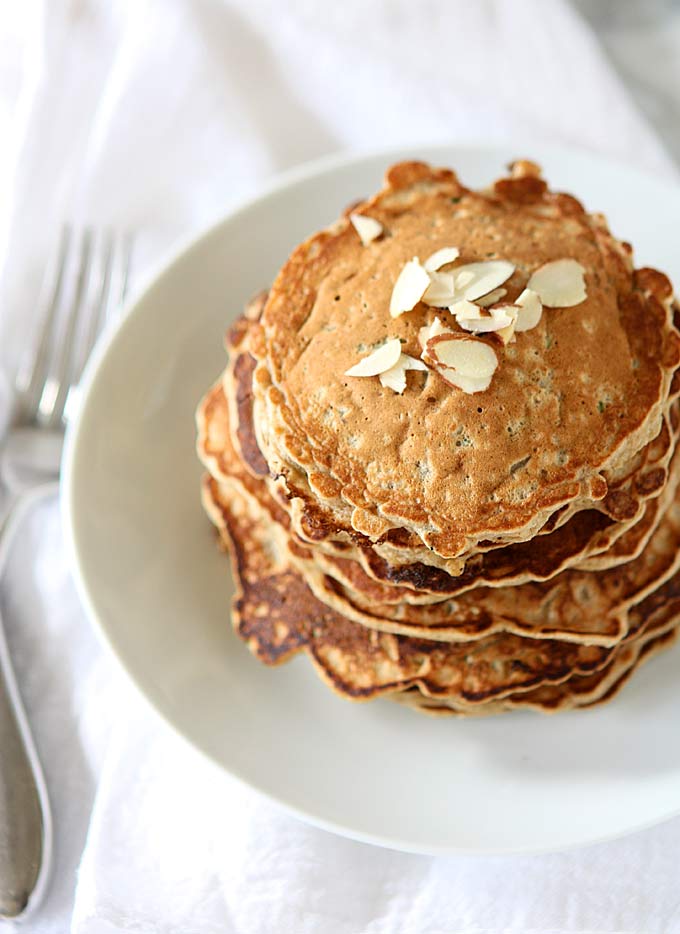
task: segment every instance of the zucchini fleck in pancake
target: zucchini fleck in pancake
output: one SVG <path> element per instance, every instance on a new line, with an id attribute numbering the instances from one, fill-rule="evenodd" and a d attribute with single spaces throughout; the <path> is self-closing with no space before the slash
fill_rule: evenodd
<path id="1" fill-rule="evenodd" d="M 233 628 L 262 662 L 273 665 L 304 651 L 323 680 L 343 697 L 360 700 L 386 696 L 414 710 L 435 715 L 476 716 L 523 710 L 551 712 L 592 707 L 615 696 L 637 667 L 674 642 L 680 621 L 680 335 L 670 280 L 652 268 L 635 269 L 631 245 L 615 239 L 601 214 L 589 214 L 573 196 L 550 191 L 535 164 L 522 160 L 486 191 L 471 191 L 450 171 L 415 162 L 397 164 L 387 172 L 384 188 L 296 249 L 269 288 L 254 298 L 226 335 L 227 365 L 197 408 L 197 451 L 207 471 L 202 488 L 202 502 L 230 559 L 237 590 L 232 609 Z"/>

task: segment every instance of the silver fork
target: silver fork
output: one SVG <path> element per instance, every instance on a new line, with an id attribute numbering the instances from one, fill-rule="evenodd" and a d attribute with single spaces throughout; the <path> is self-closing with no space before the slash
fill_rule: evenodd
<path id="1" fill-rule="evenodd" d="M 86 228 L 79 233 L 65 226 L 53 262 L 45 277 L 41 305 L 43 313 L 40 338 L 29 345 L 16 377 L 14 417 L 0 456 L 0 472 L 10 500 L 0 532 L 0 577 L 14 536 L 24 516 L 38 500 L 56 490 L 65 428 L 76 410 L 78 382 L 99 333 L 118 311 L 125 295 L 129 278 L 132 238 Z M 45 781 L 21 701 L 0 618 L 0 919 L 19 920 L 39 903 L 47 883 L 51 859 L 51 817 Z"/>

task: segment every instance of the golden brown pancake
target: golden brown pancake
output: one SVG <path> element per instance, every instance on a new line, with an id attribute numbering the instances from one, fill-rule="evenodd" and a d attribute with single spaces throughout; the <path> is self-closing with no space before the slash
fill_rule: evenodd
<path id="1" fill-rule="evenodd" d="M 582 510 L 557 526 L 538 547 L 531 541 L 480 552 L 467 559 L 461 573 L 452 576 L 438 563 L 432 566 L 442 570 L 429 570 L 431 553 L 426 554 L 423 561 L 406 562 L 404 548 L 399 561 L 392 563 L 364 536 L 345 530 L 345 540 L 298 537 L 317 546 L 315 553 L 323 566 L 325 554 L 342 562 L 354 557 L 360 561 L 365 572 L 378 581 L 418 588 L 419 596 L 413 597 L 414 590 L 403 592 L 403 598 L 412 602 L 433 602 L 445 595 L 456 595 L 480 585 L 503 586 L 534 580 L 547 580 L 566 567 L 583 565 L 588 558 L 602 555 L 596 569 L 607 568 L 637 556 L 647 540 L 642 535 L 629 536 L 614 549 L 614 545 L 635 522 L 642 521 L 647 527 L 647 538 L 651 535 L 658 510 L 646 507 L 647 501 L 660 493 L 666 482 L 677 429 L 677 405 L 675 401 L 664 418 L 661 431 L 611 483 L 608 495 L 595 509 Z M 216 387 L 210 403 L 211 420 L 236 422 L 235 445 L 239 448 L 244 465 L 254 476 L 268 476 L 268 470 L 258 446 L 253 426 L 250 388 L 253 368 L 252 359 L 243 345 L 248 330 L 240 327 L 238 344 L 231 345 L 231 362 L 222 378 L 223 398 Z M 219 438 L 220 427 L 214 426 L 214 449 L 228 443 Z M 293 529 L 298 532 L 293 506 L 282 496 L 283 503 L 291 513 Z M 230 415 L 223 411 L 228 399 L 239 400 L 236 406 L 232 402 Z M 234 430 L 224 423 L 222 433 Z M 219 479 L 220 471 L 218 466 L 214 474 Z M 434 596 L 422 595 L 429 590 Z"/>
<path id="2" fill-rule="evenodd" d="M 259 361 L 254 386 L 259 442 L 270 468 L 294 484 L 298 472 L 359 531 L 378 538 L 388 528 L 406 528 L 444 558 L 463 555 L 485 539 L 525 540 L 535 534 L 558 508 L 578 501 L 585 507 L 608 493 L 603 471 L 614 470 L 658 434 L 672 376 L 679 359 L 679 342 L 670 315 L 671 288 L 664 276 L 634 272 L 629 252 L 612 236 L 600 215 L 588 215 L 574 199 L 550 192 L 543 183 L 526 186 L 523 179 L 502 179 L 491 192 L 473 192 L 463 186 L 452 172 L 406 162 L 388 171 L 384 190 L 357 209 L 382 223 L 386 235 L 364 247 L 347 219 L 312 237 L 294 251 L 272 285 L 252 349 Z M 571 256 L 586 268 L 587 299 L 576 307 L 547 310 L 538 326 L 507 347 L 489 390 L 471 395 L 454 390 L 434 372 L 412 374 L 403 396 L 382 388 L 378 380 L 354 379 L 342 375 L 368 349 L 389 336 L 402 339 L 404 352 L 419 357 L 418 330 L 435 316 L 422 302 L 411 312 L 391 320 L 388 310 L 392 285 L 405 262 L 451 245 L 459 247 L 462 263 L 492 258 L 509 259 L 517 269 L 506 285 L 510 302 L 523 290 L 531 273 L 545 261 Z"/>
<path id="3" fill-rule="evenodd" d="M 616 644 L 626 632 L 627 621 L 626 610 L 675 570 L 680 542 L 680 505 L 676 506 L 659 530 L 658 521 L 671 501 L 680 476 L 680 456 L 673 480 L 662 496 L 648 503 L 649 516 L 630 528 L 620 540 L 631 541 L 630 554 L 637 554 L 636 542 L 653 540 L 644 556 L 596 576 L 575 570 L 561 574 L 550 583 L 493 589 L 482 587 L 434 605 L 413 605 L 398 598 L 403 589 L 374 582 L 356 562 L 344 559 L 329 559 L 292 544 L 293 559 L 317 598 L 359 624 L 397 634 L 447 641 L 469 641 L 485 633 L 508 632 L 531 637 L 551 637 L 609 646 Z M 231 443 L 228 412 L 220 382 L 207 396 L 199 418 L 199 446 L 205 463 L 219 479 L 238 483 L 265 508 L 287 536 L 291 527 L 281 505 L 271 498 L 262 479 L 249 474 Z M 543 548 L 551 536 L 546 536 L 539 546 Z"/>
<path id="4" fill-rule="evenodd" d="M 486 192 L 469 191 L 450 171 L 408 162 L 389 169 L 382 192 L 353 208 L 381 222 L 382 234 L 364 245 L 347 216 L 296 248 L 269 291 L 257 296 L 227 334 L 228 366 L 197 409 L 198 452 L 208 472 L 202 487 L 203 503 L 231 560 L 237 588 L 232 617 L 235 630 L 260 660 L 273 665 L 304 651 L 324 680 L 343 697 L 362 700 L 384 695 L 418 711 L 439 715 L 485 715 L 519 709 L 551 712 L 592 706 L 613 697 L 637 667 L 673 641 L 680 625 L 680 400 L 680 318 L 667 277 L 651 269 L 633 269 L 631 246 L 614 239 L 601 215 L 589 215 L 572 196 L 551 192 L 532 164 L 523 162 Z M 584 270 L 586 289 L 571 307 L 543 307 L 542 317 L 508 343 L 489 333 L 474 339 L 494 345 L 499 364 L 487 389 L 469 395 L 443 379 L 429 355 L 427 371 L 409 371 L 403 395 L 377 379 L 347 376 L 344 372 L 387 338 L 400 338 L 403 353 L 420 358 L 419 330 L 438 316 L 450 330 L 459 326 L 447 310 L 422 303 L 393 319 L 388 308 L 393 285 L 406 261 L 452 245 L 460 249 L 459 264 L 497 258 L 514 264 L 504 301 L 514 302 L 537 269 L 548 260 L 575 259 Z"/>
<path id="5" fill-rule="evenodd" d="M 263 483 L 250 477 L 242 486 L 235 463 L 231 480 L 214 484 L 212 496 L 222 506 L 234 496 L 250 498 L 253 510 L 267 513 L 271 520 L 270 535 L 275 536 L 316 597 L 339 614 L 365 627 L 395 634 L 446 642 L 470 642 L 482 636 L 505 632 L 529 638 L 550 638 L 610 647 L 615 645 L 629 632 L 628 610 L 674 574 L 680 562 L 680 502 L 672 502 L 675 485 L 666 491 L 670 505 L 644 553 L 634 561 L 598 574 L 573 570 L 564 572 L 548 582 L 493 589 L 481 587 L 441 603 L 430 605 L 413 605 L 405 603 L 380 603 L 384 588 L 367 578 L 356 564 L 347 563 L 332 577 L 308 548 L 301 546 L 290 536 L 285 512 L 269 495 Z"/>
<path id="6" fill-rule="evenodd" d="M 637 668 L 677 641 L 680 608 L 676 605 L 673 609 L 669 608 L 637 639 L 616 650 L 611 660 L 600 670 L 588 675 L 574 675 L 562 684 L 543 686 L 527 692 L 507 696 L 503 699 L 476 706 L 457 703 L 446 699 L 428 697 L 415 688 L 390 695 L 390 699 L 411 707 L 421 712 L 437 715 L 481 715 L 486 716 L 521 709 L 529 709 L 545 713 L 553 713 L 574 709 L 592 707 L 610 700 L 619 692 Z"/>
<path id="7" fill-rule="evenodd" d="M 385 586 L 372 580 L 355 561 L 311 554 L 308 549 L 293 549 L 295 561 L 317 597 L 359 624 L 389 632 L 447 641 L 475 639 L 482 633 L 507 631 L 530 636 L 548 636 L 613 646 L 625 632 L 627 608 L 675 569 L 675 554 L 680 543 L 680 509 L 669 520 L 671 531 L 661 530 L 653 548 L 642 559 L 597 577 L 586 573 L 563 574 L 550 585 L 497 589 L 482 588 L 430 606 L 415 606 L 399 596 L 408 596 L 401 587 Z M 229 417 L 220 383 L 207 395 L 200 420 L 199 443 L 205 463 L 217 477 L 236 479 L 269 510 L 275 520 L 290 530 L 280 505 L 269 496 L 261 479 L 250 476 L 232 446 Z M 637 555 L 639 542 L 647 542 L 673 495 L 678 479 L 677 475 L 662 497 L 648 503 L 649 516 L 630 528 L 619 541 L 629 541 L 628 555 Z M 545 548 L 551 536 L 547 536 L 537 547 Z"/>
<path id="8" fill-rule="evenodd" d="M 279 535 L 280 527 L 269 527 L 269 517 L 255 499 L 239 494 L 235 488 L 226 499 L 212 478 L 207 477 L 203 488 L 205 505 L 229 549 L 238 590 L 233 606 L 233 623 L 238 634 L 263 663 L 276 664 L 303 650 L 308 653 L 322 677 L 340 694 L 355 699 L 364 699 L 416 687 L 429 697 L 440 697 L 476 705 L 549 684 L 558 684 L 575 675 L 601 670 L 618 650 L 547 639 L 526 639 L 506 633 L 480 639 L 468 644 L 444 644 L 372 631 L 351 622 L 316 599 L 299 573 L 291 565 L 284 536 Z M 666 585 L 665 599 L 677 599 L 680 579 Z M 640 620 L 641 631 L 646 620 Z"/>

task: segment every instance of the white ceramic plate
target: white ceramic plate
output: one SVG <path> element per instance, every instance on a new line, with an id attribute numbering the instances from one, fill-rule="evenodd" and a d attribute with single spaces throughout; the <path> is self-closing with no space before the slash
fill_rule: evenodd
<path id="1" fill-rule="evenodd" d="M 177 731 L 226 770 L 311 822 L 358 839 L 414 852 L 512 852 L 556 849 L 601 840 L 652 824 L 680 812 L 680 651 L 670 651 L 641 670 L 614 703 L 600 710 L 549 717 L 520 713 L 470 722 L 422 717 L 386 701 L 355 705 L 337 698 L 319 681 L 304 657 L 273 670 L 260 665 L 232 633 L 229 624 L 230 574 L 199 503 L 200 468 L 194 453 L 194 408 L 223 365 L 222 335 L 249 296 L 268 283 L 291 249 L 309 233 L 333 220 L 347 203 L 378 188 L 386 165 L 403 157 L 416 157 L 455 167 L 466 184 L 483 185 L 498 175 L 509 159 L 526 154 L 541 161 L 553 186 L 577 193 L 590 209 L 605 210 L 617 235 L 635 242 L 637 263 L 657 265 L 680 279 L 678 244 L 680 190 L 588 154 L 532 146 L 512 151 L 494 148 L 439 146 L 317 163 L 289 175 L 193 242 L 159 273 L 132 306 L 120 329 L 99 348 L 88 370 L 81 417 L 69 440 L 63 484 L 63 504 L 77 579 L 84 602 L 109 646 L 153 705 Z"/>

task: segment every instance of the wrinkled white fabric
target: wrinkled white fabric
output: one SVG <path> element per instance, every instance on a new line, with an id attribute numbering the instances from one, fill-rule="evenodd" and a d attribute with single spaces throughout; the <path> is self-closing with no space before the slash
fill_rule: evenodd
<path id="1" fill-rule="evenodd" d="M 132 274 L 137 283 L 174 242 L 219 216 L 278 170 L 327 152 L 443 140 L 542 139 L 585 146 L 661 174 L 674 171 L 662 148 L 632 107 L 588 30 L 563 0 L 345 0 L 337 5 L 301 0 L 28 0 L 9 13 L 0 46 L 0 361 L 11 375 L 34 318 L 41 272 L 63 219 L 138 231 Z M 426 858 L 376 849 L 306 826 L 239 785 L 199 757 L 163 725 L 99 646 L 78 604 L 65 561 L 57 506 L 49 502 L 35 511 L 17 539 L 2 579 L 2 612 L 52 795 L 56 833 L 55 876 L 45 906 L 22 930 L 98 934 L 125 932 L 391 934 L 680 931 L 679 820 L 620 841 L 561 855 L 513 858 Z"/>

